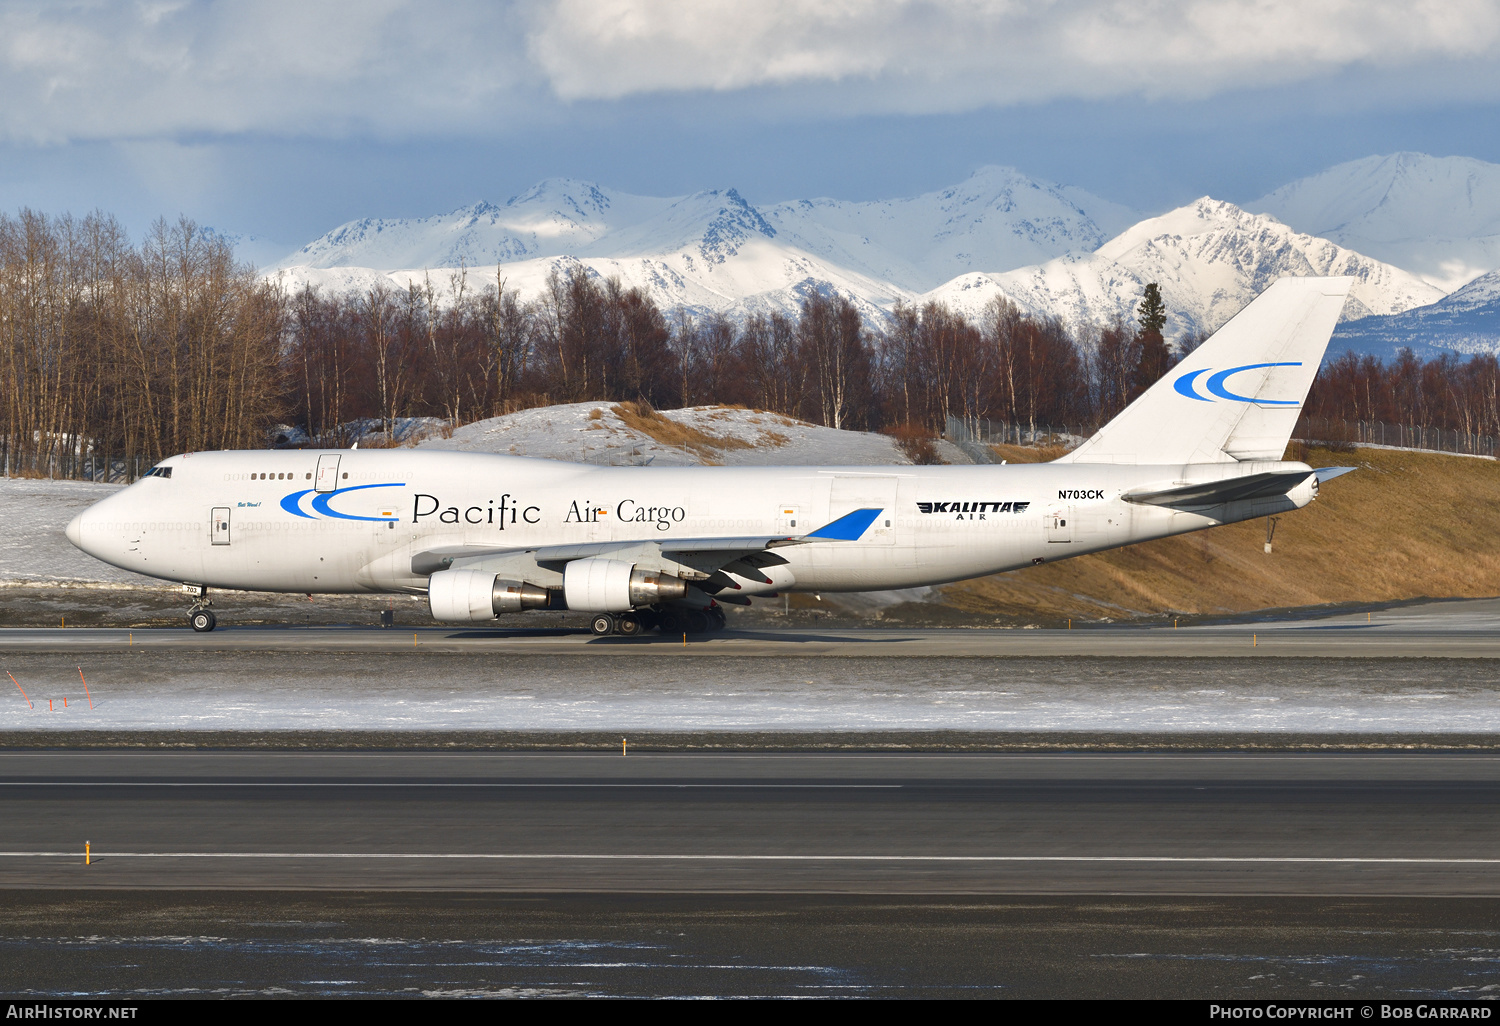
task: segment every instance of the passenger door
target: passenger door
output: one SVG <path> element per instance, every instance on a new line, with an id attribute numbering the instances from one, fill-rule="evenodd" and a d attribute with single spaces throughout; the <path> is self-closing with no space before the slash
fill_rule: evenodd
<path id="1" fill-rule="evenodd" d="M 340 456 L 336 454 L 324 454 L 319 457 L 315 482 L 315 490 L 319 492 L 329 492 L 337 489 Z"/>
<path id="2" fill-rule="evenodd" d="M 212 509 L 211 545 L 229 545 L 231 541 L 231 529 L 230 508 L 224 507 L 217 507 Z"/>

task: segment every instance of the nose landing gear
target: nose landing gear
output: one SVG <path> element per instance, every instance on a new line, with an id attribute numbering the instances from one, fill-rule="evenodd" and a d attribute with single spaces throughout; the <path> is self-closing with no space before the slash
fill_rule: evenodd
<path id="1" fill-rule="evenodd" d="M 205 586 L 191 585 L 183 585 L 183 591 L 194 597 L 194 601 L 189 610 L 187 615 L 189 626 L 196 632 L 204 633 L 213 631 L 216 626 L 216 617 L 209 607 L 212 602 L 207 598 L 208 590 Z"/>

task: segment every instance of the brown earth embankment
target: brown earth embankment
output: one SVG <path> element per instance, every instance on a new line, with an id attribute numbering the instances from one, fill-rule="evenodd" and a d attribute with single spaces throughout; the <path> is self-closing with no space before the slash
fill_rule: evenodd
<path id="1" fill-rule="evenodd" d="M 942 603 L 960 612 L 1041 623 L 1169 616 L 1217 617 L 1267 609 L 1332 605 L 1383 605 L 1423 598 L 1474 598 L 1500 595 L 1500 462 L 1481 458 L 1362 448 L 1346 453 L 1313 447 L 1304 458 L 1313 466 L 1354 466 L 1360 469 L 1328 483 L 1310 507 L 1277 518 L 1272 553 L 1265 554 L 1266 521 L 1261 519 L 952 585 L 943 589 Z M 1012 462 L 1037 460 L 1037 451 L 1000 446 Z"/>

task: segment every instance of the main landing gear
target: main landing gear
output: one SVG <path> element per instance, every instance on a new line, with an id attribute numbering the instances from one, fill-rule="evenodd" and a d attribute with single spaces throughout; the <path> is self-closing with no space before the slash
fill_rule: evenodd
<path id="1" fill-rule="evenodd" d="M 204 633 L 213 631 L 216 626 L 216 617 L 209 607 L 211 603 L 207 596 L 208 590 L 205 586 L 185 585 L 183 590 L 194 597 L 194 601 L 187 614 L 189 626 L 196 632 Z"/>
<path id="2" fill-rule="evenodd" d="M 615 635 L 626 637 L 638 637 L 655 628 L 665 635 L 698 634 L 721 630 L 726 624 L 726 615 L 721 607 L 715 606 L 705 610 L 670 608 L 662 610 L 643 609 L 621 614 L 597 613 L 590 622 L 592 632 L 599 637 Z"/>

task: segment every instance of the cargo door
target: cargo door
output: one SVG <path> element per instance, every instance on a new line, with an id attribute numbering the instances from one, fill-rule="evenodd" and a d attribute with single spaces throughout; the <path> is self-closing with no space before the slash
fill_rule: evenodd
<path id="1" fill-rule="evenodd" d="M 340 456 L 336 454 L 326 454 L 319 457 L 315 483 L 315 490 L 319 492 L 329 492 L 335 490 L 337 487 Z"/>
<path id="2" fill-rule="evenodd" d="M 231 512 L 229 507 L 217 507 L 212 509 L 211 544 L 216 545 L 229 545 L 231 541 Z"/>
<path id="3" fill-rule="evenodd" d="M 1074 516 L 1073 506 L 1052 508 L 1044 515 L 1044 529 L 1048 543 L 1069 543 L 1073 542 Z"/>

